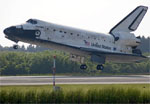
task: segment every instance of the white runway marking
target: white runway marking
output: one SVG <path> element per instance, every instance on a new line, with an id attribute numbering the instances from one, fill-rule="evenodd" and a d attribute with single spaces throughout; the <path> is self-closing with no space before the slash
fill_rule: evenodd
<path id="1" fill-rule="evenodd" d="M 56 84 L 147 84 L 145 83 L 150 84 L 150 75 L 119 75 L 121 76 L 117 75 L 119 76 L 107 76 L 91 77 L 83 77 L 79 76 L 81 77 L 64 76 L 56 76 Z M 5 77 L 0 77 L 0 85 L 43 85 L 52 84 L 52 76 L 3 76 Z"/>

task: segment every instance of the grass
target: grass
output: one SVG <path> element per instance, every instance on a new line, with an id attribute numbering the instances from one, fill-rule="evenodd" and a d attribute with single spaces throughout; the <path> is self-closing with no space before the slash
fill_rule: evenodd
<path id="1" fill-rule="evenodd" d="M 94 85 L 59 85 L 61 88 L 61 90 L 57 91 L 53 91 L 51 85 L 31 86 L 1 86 L 0 89 L 0 103 L 150 103 L 150 84 L 115 84 L 109 85 L 103 84 L 105 85 L 96 84 Z"/>

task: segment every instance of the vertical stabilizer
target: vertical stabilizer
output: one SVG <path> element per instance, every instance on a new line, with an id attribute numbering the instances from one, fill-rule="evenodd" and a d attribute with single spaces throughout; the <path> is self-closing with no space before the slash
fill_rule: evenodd
<path id="1" fill-rule="evenodd" d="M 122 20 L 115 26 L 110 30 L 110 34 L 112 34 L 115 38 L 115 33 L 120 32 L 131 32 L 136 30 L 141 22 L 148 9 L 148 7 L 144 6 L 139 6 L 135 9 Z"/>

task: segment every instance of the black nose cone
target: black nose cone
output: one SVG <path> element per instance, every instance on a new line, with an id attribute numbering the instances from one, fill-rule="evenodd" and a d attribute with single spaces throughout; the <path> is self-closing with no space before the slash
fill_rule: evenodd
<path id="1" fill-rule="evenodd" d="M 11 27 L 4 29 L 4 31 L 3 31 L 5 35 L 13 35 L 16 29 L 16 27 L 15 26 L 11 26 Z"/>
<path id="2" fill-rule="evenodd" d="M 8 33 L 8 28 L 5 28 L 7 29 L 3 29 L 5 30 L 3 31 L 6 36 Z"/>

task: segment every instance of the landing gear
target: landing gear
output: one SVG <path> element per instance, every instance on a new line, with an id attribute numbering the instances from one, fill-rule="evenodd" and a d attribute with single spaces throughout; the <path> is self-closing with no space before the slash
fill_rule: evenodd
<path id="1" fill-rule="evenodd" d="M 87 65 L 86 64 L 82 64 L 80 67 L 80 69 L 86 70 L 87 69 Z"/>
<path id="2" fill-rule="evenodd" d="M 97 70 L 103 70 L 104 68 L 104 66 L 102 65 L 97 65 L 96 69 L 97 67 Z"/>
<path id="3" fill-rule="evenodd" d="M 85 70 L 87 69 L 87 66 L 84 61 L 85 57 L 84 57 L 77 55 L 71 54 L 70 56 L 70 60 L 81 63 L 80 69 Z"/>
<path id="4" fill-rule="evenodd" d="M 15 49 L 18 49 L 19 46 L 16 44 L 17 45 L 13 45 L 14 50 Z"/>

